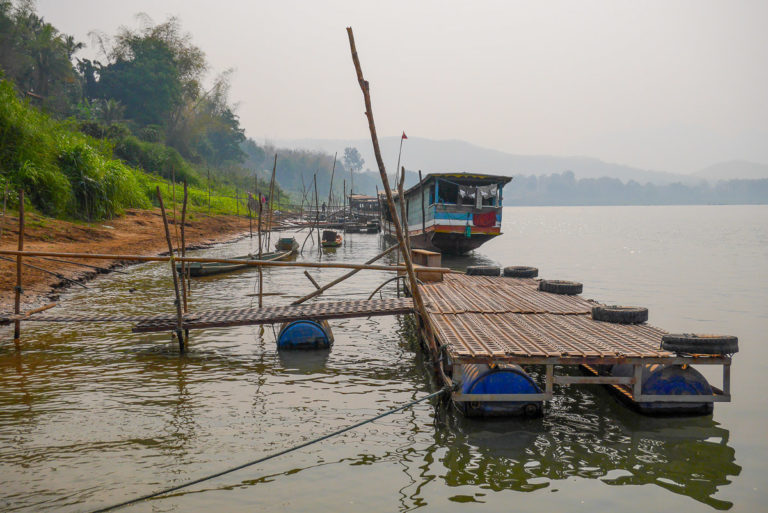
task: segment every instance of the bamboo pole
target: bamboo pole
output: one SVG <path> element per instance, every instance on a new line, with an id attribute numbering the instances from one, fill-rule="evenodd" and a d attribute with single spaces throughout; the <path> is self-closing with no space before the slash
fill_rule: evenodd
<path id="1" fill-rule="evenodd" d="M 426 227 L 425 202 L 424 195 L 424 187 L 421 170 L 418 170 L 419 178 L 421 198 L 422 223 L 422 229 L 424 240 L 424 245 L 427 246 Z"/>
<path id="2" fill-rule="evenodd" d="M 69 278 L 59 273 L 45 269 L 35 265 L 24 262 L 22 265 L 26 267 L 40 271 L 54 276 L 62 280 L 70 282 L 84 288 L 88 288 L 85 284 Z M 13 259 L 4 257 L 0 257 L 0 260 L 8 261 L 13 262 Z"/>
<path id="3" fill-rule="evenodd" d="M 267 228 L 268 232 L 267 237 L 267 248 L 271 247 L 270 246 L 271 238 L 271 233 L 273 225 L 273 219 L 272 215 L 274 203 L 274 197 L 273 199 L 274 192 L 275 178 L 276 172 L 277 152 L 274 157 L 274 161 L 270 185 L 269 199 L 268 210 L 268 224 Z"/>
<path id="4" fill-rule="evenodd" d="M 14 305 L 14 312 L 16 315 L 20 314 L 20 306 L 22 290 L 22 255 L 18 253 L 16 260 L 16 281 Z M 22 188 L 19 191 L 19 217 L 18 240 L 18 251 L 22 253 L 24 242 L 24 230 L 25 226 L 24 211 L 24 192 Z M 14 327 L 14 343 L 18 349 L 20 343 L 20 322 L 15 320 Z"/>
<path id="5" fill-rule="evenodd" d="M 406 207 L 406 201 L 404 192 L 405 169 L 403 165 L 398 186 L 398 199 L 400 204 L 401 218 L 401 223 L 403 227 L 407 253 L 410 255 L 411 250 L 410 241 L 410 237 L 408 221 L 408 211 Z"/>
<path id="6" fill-rule="evenodd" d="M 333 187 L 333 182 L 337 157 L 337 152 L 335 152 L 334 157 L 333 165 L 332 168 L 332 172 L 330 180 L 329 192 L 328 207 L 327 212 L 330 213 L 332 203 L 333 193 L 332 195 Z"/>
<path id="7" fill-rule="evenodd" d="M 315 223 L 317 231 L 318 243 L 318 249 L 321 255 L 322 254 L 322 250 L 321 235 L 319 227 L 319 203 L 317 189 L 317 173 L 315 173 L 314 178 L 314 189 L 316 213 L 315 218 Z"/>
<path id="8" fill-rule="evenodd" d="M 39 259 L 55 262 L 94 269 L 105 272 L 113 272 L 121 274 L 129 274 L 129 273 L 115 269 L 112 269 L 93 265 L 75 262 L 60 259 L 40 257 L 31 257 L 34 258 L 41 258 Z"/>
<path id="9" fill-rule="evenodd" d="M 174 259 L 177 261 L 206 263 L 207 262 L 238 264 L 255 267 L 262 265 L 266 267 L 291 267 L 324 268 L 353 269 L 387 271 L 406 271 L 406 266 L 372 265 L 337 262 L 303 262 L 231 259 L 207 257 L 184 257 Z M 147 262 L 167 262 L 171 259 L 167 256 L 157 256 L 135 255 L 76 253 L 55 252 L 4 250 L 0 250 L 0 255 L 10 255 L 63 257 L 89 259 L 134 261 Z M 429 272 L 451 273 L 458 272 L 448 268 L 429 267 Z"/>
<path id="10" fill-rule="evenodd" d="M 347 202 L 346 193 L 346 181 L 344 178 L 343 183 L 343 193 L 342 216 L 342 229 L 343 233 L 346 233 L 347 220 L 346 207 L 346 200 Z"/>
<path id="11" fill-rule="evenodd" d="M 156 190 L 164 225 L 166 238 L 169 250 L 169 258 L 174 287 L 175 297 L 175 303 L 177 314 L 177 325 L 175 330 L 179 345 L 180 352 L 183 353 L 185 348 L 182 326 L 183 322 L 182 305 L 174 256 L 174 250 L 171 238 L 166 214 L 159 185 Z"/>
<path id="12" fill-rule="evenodd" d="M 413 266 L 403 233 L 402 227 L 398 220 L 386 171 L 381 154 L 376 131 L 370 98 L 369 83 L 364 79 L 355 44 L 352 28 L 347 27 L 351 53 L 358 80 L 363 95 L 366 110 L 365 114 L 368 121 L 374 152 L 392 217 L 401 251 L 405 262 L 414 303 L 423 321 L 427 336 L 427 341 L 434 356 L 437 356 L 437 349 L 432 329 L 416 278 Z"/>
<path id="13" fill-rule="evenodd" d="M 188 202 L 188 187 L 186 177 L 184 180 L 184 193 L 182 209 L 181 228 L 180 226 L 181 236 L 181 256 L 186 257 L 185 225 L 187 204 Z M 191 288 L 191 280 L 187 273 L 187 267 L 186 262 L 181 261 L 181 265 L 182 271 L 181 275 L 182 285 L 182 292 L 184 313 L 188 313 L 188 294 Z M 184 330 L 185 343 L 188 344 L 189 336 L 189 329 Z"/>
<path id="14" fill-rule="evenodd" d="M 315 279 L 311 276 L 307 270 L 306 271 L 305 269 L 304 274 L 310 281 L 315 287 L 318 291 L 321 287 L 320 286 Z"/>
<path id="15" fill-rule="evenodd" d="M 4 224 L 5 224 L 6 212 L 7 194 L 8 188 L 7 183 L 4 188 L 3 201 L 2 223 L 1 225 L 0 223 L 0 241 L 1 239 L 3 234 Z"/>
<path id="16" fill-rule="evenodd" d="M 300 304 L 320 294 L 330 288 L 352 276 L 362 269 L 355 269 L 319 288 L 315 291 L 298 299 L 291 304 L 295 305 Z M 366 261 L 364 265 L 369 265 L 382 258 L 400 246 L 397 244 L 388 249 L 367 261 Z"/>
<path id="17" fill-rule="evenodd" d="M 262 217 L 262 204 L 259 200 L 258 221 L 258 244 L 259 248 L 258 250 L 259 260 L 261 260 L 262 250 L 262 236 L 261 238 L 262 227 L 261 223 Z M 258 273 L 259 277 L 258 286 L 259 284 L 258 290 L 259 292 L 258 303 L 260 309 L 263 305 L 263 295 L 262 291 L 263 285 L 263 275 L 262 266 L 258 266 Z"/>
<path id="18" fill-rule="evenodd" d="M 181 256 L 186 257 L 185 230 L 185 224 L 188 195 L 188 188 L 186 178 L 184 181 L 184 192 L 182 209 L 180 233 L 181 233 Z M 183 310 L 186 314 L 188 310 L 187 293 L 187 283 L 186 262 L 181 261 L 181 277 L 183 305 Z"/>

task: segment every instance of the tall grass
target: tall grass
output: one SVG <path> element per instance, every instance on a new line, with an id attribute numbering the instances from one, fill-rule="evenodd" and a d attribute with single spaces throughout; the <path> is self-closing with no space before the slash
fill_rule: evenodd
<path id="1" fill-rule="evenodd" d="M 137 176 L 139 172 L 112 158 L 112 148 L 108 141 L 100 140 L 69 130 L 66 126 L 20 101 L 10 83 L 0 80 L 0 174 L 5 184 L 12 188 L 24 189 L 32 205 L 45 214 L 58 217 L 69 217 L 92 220 L 110 217 L 120 214 L 125 208 L 136 207 L 148 208 L 151 204 Z"/>

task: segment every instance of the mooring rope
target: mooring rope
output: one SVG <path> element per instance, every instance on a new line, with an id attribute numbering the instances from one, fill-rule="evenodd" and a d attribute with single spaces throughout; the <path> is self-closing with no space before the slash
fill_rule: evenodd
<path id="1" fill-rule="evenodd" d="M 437 391 L 380 414 L 344 428 L 300 444 L 234 467 L 209 475 L 172 487 L 148 494 L 103 508 L 91 511 L 94 513 L 99 513 L 111 511 L 170 493 L 212 479 L 243 469 L 312 445 L 375 421 L 392 414 L 402 411 L 415 405 L 441 395 L 452 389 L 446 386 Z"/>

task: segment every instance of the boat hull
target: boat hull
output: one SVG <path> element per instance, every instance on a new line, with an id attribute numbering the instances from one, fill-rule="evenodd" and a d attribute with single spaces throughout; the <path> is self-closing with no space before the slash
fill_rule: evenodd
<path id="1" fill-rule="evenodd" d="M 434 225 L 426 227 L 426 231 L 420 230 L 410 230 L 409 235 L 412 248 L 429 250 L 449 254 L 464 254 L 476 249 L 486 242 L 501 234 L 499 226 L 482 229 L 475 227 L 470 227 L 470 234 L 467 238 L 466 227 L 446 225 Z M 397 237 L 392 223 L 385 222 L 385 235 L 392 237 Z"/>
<path id="2" fill-rule="evenodd" d="M 212 262 L 193 262 L 187 263 L 186 270 L 190 277 L 201 277 L 227 273 L 244 269 L 250 266 L 246 263 L 240 264 Z M 292 251 L 277 251 L 278 252 L 263 253 L 261 259 L 267 261 L 284 260 L 290 257 L 294 252 Z M 246 256 L 234 258 L 237 260 L 249 261 L 250 260 L 258 260 L 258 256 Z M 176 266 L 177 273 L 181 273 L 181 263 L 177 261 Z"/>

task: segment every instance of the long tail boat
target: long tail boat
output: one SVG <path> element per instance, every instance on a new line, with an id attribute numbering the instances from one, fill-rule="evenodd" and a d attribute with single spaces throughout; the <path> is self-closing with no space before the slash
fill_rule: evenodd
<path id="1" fill-rule="evenodd" d="M 503 186 L 511 181 L 511 177 L 472 173 L 436 173 L 426 175 L 420 183 L 404 191 L 407 223 L 402 223 L 407 227 L 412 247 L 454 254 L 463 254 L 475 249 L 484 243 L 501 234 Z M 394 236 L 395 232 L 388 209 L 383 209 L 382 222 L 384 233 Z M 400 214 L 400 198 L 396 197 L 398 217 Z"/>
<path id="2" fill-rule="evenodd" d="M 209 262 L 188 262 L 186 266 L 187 272 L 191 277 L 200 277 L 226 273 L 242 269 L 250 266 L 246 263 L 240 264 L 231 263 Z M 262 253 L 261 260 L 266 261 L 285 260 L 293 255 L 296 251 L 274 251 L 276 252 Z M 234 257 L 233 259 L 246 261 L 251 260 L 259 260 L 258 254 L 249 254 L 244 256 Z M 177 273 L 182 273 L 181 262 L 176 263 Z"/>

